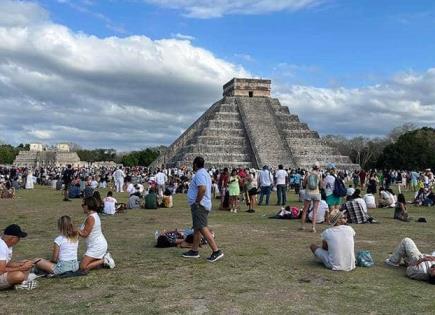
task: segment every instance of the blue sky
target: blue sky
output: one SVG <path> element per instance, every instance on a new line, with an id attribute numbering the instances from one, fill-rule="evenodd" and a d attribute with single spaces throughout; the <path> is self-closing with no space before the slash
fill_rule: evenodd
<path id="1" fill-rule="evenodd" d="M 282 11 L 253 15 L 231 14 L 216 18 L 194 18 L 186 16 L 184 10 L 167 8 L 139 1 L 71 1 L 72 5 L 62 1 L 40 1 L 43 7 L 47 9 L 55 22 L 66 25 L 72 29 L 101 37 L 114 36 L 126 36 L 142 34 L 153 39 L 170 38 L 177 34 L 182 34 L 194 37 L 193 44 L 211 50 L 216 56 L 244 66 L 255 75 L 267 77 L 277 77 L 286 82 L 300 84 L 310 84 L 320 87 L 342 86 L 352 87 L 375 83 L 399 72 L 410 71 L 422 71 L 433 66 L 435 47 L 435 1 L 390 1 L 351 1 L 327 0 L 315 6 L 295 11 Z"/>
<path id="2" fill-rule="evenodd" d="M 37 142 L 43 143 L 74 142 L 88 148 L 103 147 L 127 151 L 158 145 L 169 145 L 211 105 L 222 97 L 222 85 L 234 77 L 260 77 L 272 79 L 272 95 L 321 135 L 336 134 L 346 136 L 382 137 L 394 128 L 405 123 L 435 127 L 435 2 L 424 0 L 415 1 L 267 0 L 110 0 L 52 0 L 26 1 L 0 0 L 0 141 L 14 144 Z"/>

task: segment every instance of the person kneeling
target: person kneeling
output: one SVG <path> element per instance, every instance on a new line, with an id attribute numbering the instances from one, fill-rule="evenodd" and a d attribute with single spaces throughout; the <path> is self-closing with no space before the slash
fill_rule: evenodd
<path id="1" fill-rule="evenodd" d="M 315 256 L 322 261 L 326 268 L 336 271 L 352 271 L 355 267 L 354 240 L 355 232 L 352 227 L 345 225 L 347 220 L 340 211 L 331 212 L 329 220 L 332 227 L 325 230 L 321 235 L 322 241 L 322 247 L 313 244 L 309 247 Z"/>
<path id="2" fill-rule="evenodd" d="M 68 216 L 62 216 L 58 221 L 58 227 L 60 234 L 54 241 L 52 257 L 51 261 L 40 258 L 35 260 L 35 265 L 37 268 L 50 274 L 59 275 L 68 272 L 75 272 L 80 268 L 77 259 L 77 253 L 79 241 L 78 240 L 78 231 L 74 229 L 71 218 Z"/>
<path id="3" fill-rule="evenodd" d="M 426 255 L 421 253 L 412 239 L 408 238 L 404 238 L 399 244 L 394 251 L 392 255 L 385 260 L 385 264 L 396 267 L 398 267 L 403 259 L 406 265 L 407 265 L 406 274 L 409 278 L 416 280 L 428 281 L 432 284 L 435 284 L 435 252 L 432 253 L 432 255 Z"/>

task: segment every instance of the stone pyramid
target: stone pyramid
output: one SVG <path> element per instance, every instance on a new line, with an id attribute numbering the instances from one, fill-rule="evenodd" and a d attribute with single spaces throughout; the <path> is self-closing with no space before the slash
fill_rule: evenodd
<path id="1" fill-rule="evenodd" d="M 238 167 L 261 168 L 264 164 L 276 168 L 279 164 L 283 164 L 285 168 L 310 168 L 316 160 L 323 166 L 329 163 L 335 163 L 338 169 L 356 169 L 360 166 L 352 163 L 349 157 L 341 155 L 333 148 L 326 145 L 320 138 L 318 133 L 309 129 L 308 125 L 301 122 L 297 115 L 290 113 L 288 107 L 281 105 L 278 99 L 270 97 L 271 80 L 245 79 L 234 78 L 223 86 L 224 91 L 222 99 L 214 104 L 199 118 L 152 163 L 151 167 L 158 167 L 162 165 L 173 167 L 190 166 L 194 158 L 199 155 L 203 156 L 208 167 Z"/>

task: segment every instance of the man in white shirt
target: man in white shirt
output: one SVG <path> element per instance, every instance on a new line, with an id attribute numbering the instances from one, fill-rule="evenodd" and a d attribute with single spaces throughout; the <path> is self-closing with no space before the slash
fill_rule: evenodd
<path id="1" fill-rule="evenodd" d="M 283 169 L 283 165 L 278 165 L 278 170 L 275 174 L 276 181 L 277 195 L 277 205 L 281 205 L 283 206 L 285 205 L 287 200 L 286 196 L 288 179 L 288 172 Z"/>
<path id="2" fill-rule="evenodd" d="M 156 175 L 155 176 L 158 192 L 158 194 L 160 197 L 161 199 L 163 196 L 163 192 L 164 192 L 166 187 L 165 186 L 168 179 L 167 175 L 159 169 Z"/>
<path id="3" fill-rule="evenodd" d="M 115 182 L 116 192 L 123 192 L 124 179 L 126 176 L 122 169 L 122 166 L 120 166 L 113 174 L 113 175 Z"/>
<path id="4" fill-rule="evenodd" d="M 330 214 L 330 223 L 332 227 L 325 230 L 321 235 L 322 241 L 322 247 L 312 244 L 310 248 L 314 255 L 316 257 L 322 261 L 326 268 L 336 271 L 352 271 L 355 267 L 354 240 L 355 232 L 352 227 L 345 225 L 347 220 L 340 211 L 336 211 Z"/>
<path id="5" fill-rule="evenodd" d="M 266 196 L 266 206 L 270 205 L 269 204 L 269 200 L 271 191 L 271 188 L 273 184 L 273 178 L 271 173 L 269 170 L 267 165 L 265 165 L 261 171 L 260 170 L 258 178 L 258 182 L 260 189 L 260 193 L 258 205 L 260 206 L 262 205 L 263 197 Z"/>
<path id="6" fill-rule="evenodd" d="M 9 288 L 15 285 L 20 285 L 19 288 L 28 289 L 34 289 L 37 285 L 37 281 L 28 281 L 26 280 L 33 265 L 33 262 L 29 260 L 14 262 L 11 261 L 13 252 L 13 247 L 19 242 L 21 238 L 25 238 L 27 235 L 17 224 L 7 226 L 0 240 L 0 290 Z"/>
<path id="7" fill-rule="evenodd" d="M 432 284 L 435 284 L 435 252 L 432 253 L 432 255 L 426 255 L 421 253 L 412 239 L 408 238 L 404 238 L 396 248 L 391 256 L 388 257 L 385 261 L 386 264 L 391 266 L 398 267 L 403 259 L 407 267 L 406 271 L 406 275 L 412 279 L 418 280 L 427 281 Z"/>
<path id="8" fill-rule="evenodd" d="M 104 204 L 104 208 L 103 212 L 106 214 L 110 215 L 114 215 L 116 212 L 116 206 L 117 200 L 111 196 L 113 195 L 111 191 L 110 190 L 107 194 L 107 197 L 103 199 Z"/>

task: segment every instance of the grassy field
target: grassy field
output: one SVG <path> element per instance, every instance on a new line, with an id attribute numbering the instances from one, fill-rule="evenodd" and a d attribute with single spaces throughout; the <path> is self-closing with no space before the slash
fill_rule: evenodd
<path id="1" fill-rule="evenodd" d="M 273 220 L 266 218 L 278 210 L 276 206 L 258 207 L 255 214 L 213 211 L 209 221 L 216 234 L 217 242 L 225 253 L 224 259 L 214 264 L 209 263 L 204 259 L 211 253 L 208 247 L 202 248 L 200 260 L 187 260 L 180 257 L 182 249 L 154 249 L 154 230 L 159 229 L 183 228 L 190 225 L 191 219 L 184 195 L 176 195 L 174 209 L 144 210 L 131 210 L 127 213 L 111 217 L 102 217 L 103 232 L 108 240 L 110 250 L 117 264 L 116 269 L 92 271 L 88 276 L 65 279 L 40 279 L 40 288 L 29 292 L 0 291 L 2 314 L 92 313 L 147 314 L 279 314 L 297 313 L 314 314 L 435 314 L 435 286 L 406 278 L 404 267 L 396 269 L 384 266 L 383 260 L 404 236 L 413 237 L 422 252 L 435 251 L 435 208 L 409 208 L 410 215 L 415 218 L 425 216 L 429 223 L 403 222 L 392 219 L 393 209 L 377 209 L 370 212 L 382 224 L 352 225 L 356 231 L 356 250 L 364 249 L 372 251 L 376 264 L 373 268 L 358 268 L 350 273 L 329 271 L 315 261 L 308 247 L 310 243 L 320 241 L 319 233 L 327 226 L 319 225 L 317 234 L 298 231 L 299 221 Z M 12 223 L 19 223 L 30 235 L 14 249 L 14 259 L 49 257 L 53 239 L 57 236 L 56 219 L 65 214 L 71 215 L 78 226 L 84 219 L 79 200 L 68 203 L 62 202 L 60 193 L 47 187 L 37 187 L 31 191 L 19 191 L 16 201 L 0 200 L 0 228 Z M 291 205 L 297 205 L 295 193 L 289 193 Z M 118 201 L 126 201 L 127 194 L 117 194 Z M 79 255 L 84 253 L 84 241 L 81 241 Z"/>

